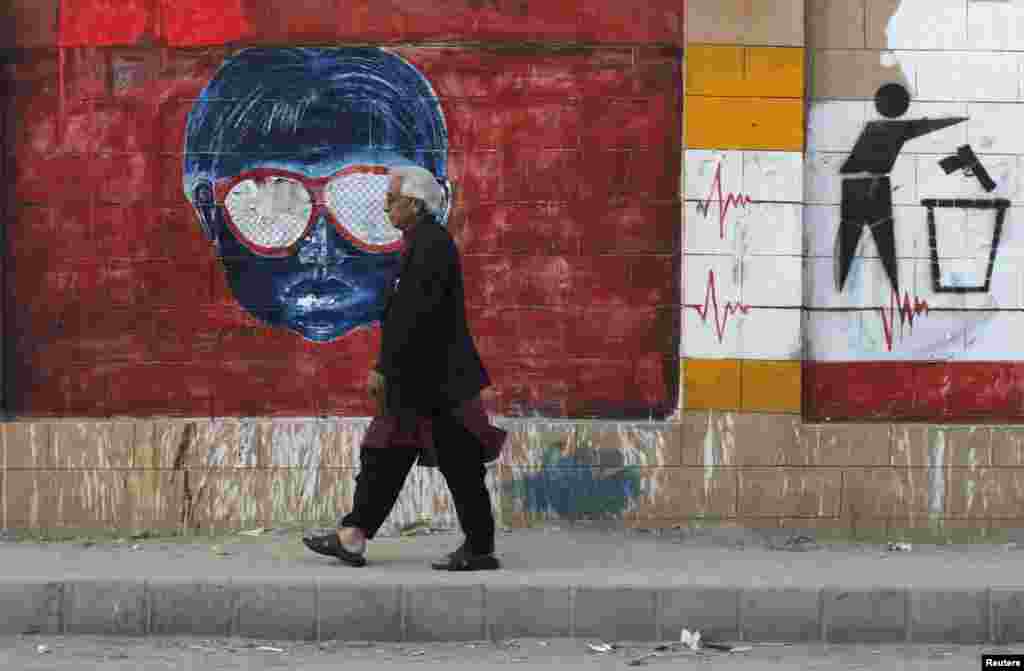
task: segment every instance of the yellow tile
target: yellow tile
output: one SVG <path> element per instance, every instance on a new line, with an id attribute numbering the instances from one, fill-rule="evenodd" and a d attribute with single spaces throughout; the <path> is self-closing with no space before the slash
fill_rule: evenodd
<path id="1" fill-rule="evenodd" d="M 753 97 L 786 98 L 802 98 L 804 94 L 805 66 L 805 56 L 806 52 L 804 48 L 760 47 L 748 49 L 749 77 L 751 83 L 749 95 Z"/>
<path id="2" fill-rule="evenodd" d="M 686 93 L 690 95 L 735 96 L 749 95 L 742 92 L 747 78 L 747 51 L 743 46 L 702 44 L 689 46 L 684 53 L 686 76 Z"/>
<path id="3" fill-rule="evenodd" d="M 684 114 L 685 142 L 688 148 L 699 149 L 731 149 L 742 150 L 803 151 L 804 131 L 803 125 L 804 103 L 799 99 L 730 98 L 699 96 L 686 96 Z"/>
<path id="4" fill-rule="evenodd" d="M 689 47 L 686 52 L 687 94 L 708 96 L 731 97 L 802 98 L 804 86 L 804 62 L 805 50 L 801 48 L 727 46 L 705 44 Z"/>
<path id="5" fill-rule="evenodd" d="M 740 361 L 735 359 L 712 360 L 702 359 L 687 359 L 685 365 L 686 374 L 685 386 L 686 409 L 694 410 L 699 409 L 736 410 L 740 408 Z"/>
<path id="6" fill-rule="evenodd" d="M 801 413 L 801 361 L 774 361 L 742 360 L 741 368 L 742 374 L 742 410 L 760 412 Z"/>

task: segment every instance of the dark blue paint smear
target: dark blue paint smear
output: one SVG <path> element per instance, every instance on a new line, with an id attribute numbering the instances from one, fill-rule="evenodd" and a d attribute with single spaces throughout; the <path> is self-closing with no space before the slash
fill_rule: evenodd
<path id="1" fill-rule="evenodd" d="M 549 449 L 539 472 L 513 481 L 507 485 L 512 497 L 520 500 L 524 513 L 555 513 L 562 518 L 574 518 L 582 516 L 613 519 L 619 518 L 641 493 L 640 475 L 637 467 L 628 467 L 614 476 L 606 478 L 594 477 L 600 470 L 594 468 L 595 459 L 559 456 L 560 449 L 556 447 Z M 613 460 L 622 458 L 617 451 L 601 450 L 600 452 Z"/>

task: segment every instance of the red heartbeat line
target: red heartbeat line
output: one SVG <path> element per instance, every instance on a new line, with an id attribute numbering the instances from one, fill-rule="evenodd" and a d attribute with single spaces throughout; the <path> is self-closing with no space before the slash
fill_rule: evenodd
<path id="1" fill-rule="evenodd" d="M 882 317 L 884 334 L 888 351 L 893 351 L 893 339 L 892 328 L 894 324 L 897 310 L 899 314 L 901 331 L 904 324 L 908 322 L 912 330 L 914 317 L 923 313 L 927 315 L 929 308 L 927 301 L 915 298 L 912 306 L 909 293 L 905 292 L 902 304 L 899 303 L 900 299 L 897 290 L 891 290 L 889 313 L 887 317 L 885 308 L 881 307 L 876 309 Z"/>
<path id="2" fill-rule="evenodd" d="M 724 227 L 729 210 L 735 206 L 745 207 L 755 202 L 748 195 L 737 193 L 724 194 L 721 179 L 722 164 L 719 162 L 708 197 L 703 203 L 697 203 L 697 212 L 707 218 L 712 202 L 717 202 L 719 208 L 720 230 L 720 238 L 724 240 Z"/>
<path id="3" fill-rule="evenodd" d="M 714 310 L 715 323 L 719 344 L 723 339 L 724 330 L 730 316 L 738 312 L 745 315 L 749 312 L 752 306 L 739 303 L 727 302 L 724 307 L 724 316 L 720 317 L 714 271 L 709 269 L 709 278 L 704 305 L 690 304 L 684 306 L 696 309 L 702 320 L 706 324 L 709 304 L 713 306 Z"/>

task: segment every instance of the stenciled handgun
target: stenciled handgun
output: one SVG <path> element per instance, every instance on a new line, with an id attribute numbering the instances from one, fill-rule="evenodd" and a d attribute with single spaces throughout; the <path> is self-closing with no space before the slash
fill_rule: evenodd
<path id="1" fill-rule="evenodd" d="M 965 145 L 958 148 L 956 154 L 943 159 L 938 162 L 947 175 L 964 168 L 966 174 L 973 174 L 979 181 L 987 192 L 991 192 L 996 188 L 996 184 L 973 151 L 970 145 Z"/>

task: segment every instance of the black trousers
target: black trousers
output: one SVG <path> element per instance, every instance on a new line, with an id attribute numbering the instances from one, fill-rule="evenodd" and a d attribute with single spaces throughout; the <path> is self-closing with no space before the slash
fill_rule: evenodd
<path id="1" fill-rule="evenodd" d="M 495 552 L 495 525 L 489 493 L 485 483 L 486 471 L 479 443 L 446 409 L 432 413 L 433 435 L 439 468 L 451 493 L 460 525 L 465 536 L 467 549 L 474 554 L 489 554 Z M 368 539 L 372 539 L 387 518 L 396 502 L 407 476 L 418 456 L 417 448 L 389 448 L 362 449 L 360 453 L 360 471 L 357 477 L 352 511 L 339 520 L 338 527 L 358 527 L 364 531 Z"/>

